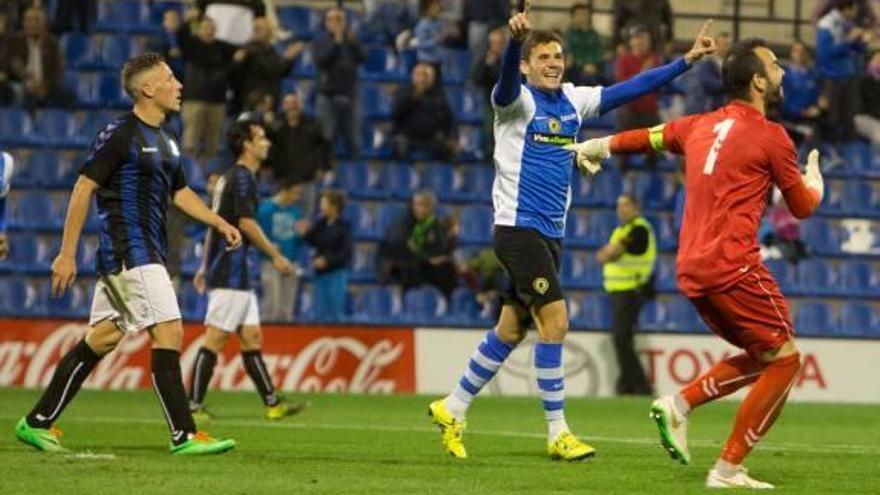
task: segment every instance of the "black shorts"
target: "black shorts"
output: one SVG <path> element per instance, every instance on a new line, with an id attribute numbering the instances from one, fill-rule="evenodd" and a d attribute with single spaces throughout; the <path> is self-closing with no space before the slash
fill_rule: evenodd
<path id="1" fill-rule="evenodd" d="M 517 304 L 527 308 L 538 309 L 549 303 L 564 299 L 558 276 L 561 263 L 561 244 L 559 240 L 546 237 L 536 230 L 529 228 L 502 226 L 495 226 L 494 235 L 494 246 L 495 252 L 509 276 L 509 287 L 502 295 L 504 304 Z"/>

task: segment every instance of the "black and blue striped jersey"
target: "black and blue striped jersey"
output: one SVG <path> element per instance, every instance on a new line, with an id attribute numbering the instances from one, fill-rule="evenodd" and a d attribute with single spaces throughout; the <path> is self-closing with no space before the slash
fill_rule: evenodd
<path id="1" fill-rule="evenodd" d="M 207 258 L 207 283 L 210 288 L 223 288 L 239 290 L 256 290 L 259 285 L 259 259 L 257 250 L 244 235 L 240 249 L 228 251 L 226 239 L 222 236 L 212 234 L 209 246 L 205 252 Z M 258 188 L 255 175 L 243 165 L 235 165 L 227 170 L 218 181 L 215 188 L 212 206 L 215 212 L 230 224 L 237 227 L 241 218 L 256 219 L 258 199 Z"/>
<path id="2" fill-rule="evenodd" d="M 154 127 L 142 121 L 131 111 L 114 120 L 98 133 L 80 173 L 98 184 L 96 199 L 100 227 L 96 269 L 100 275 L 113 274 L 123 270 L 154 263 L 164 264 L 167 250 L 166 213 L 173 194 L 186 186 L 179 150 L 174 132 L 166 126 Z"/>

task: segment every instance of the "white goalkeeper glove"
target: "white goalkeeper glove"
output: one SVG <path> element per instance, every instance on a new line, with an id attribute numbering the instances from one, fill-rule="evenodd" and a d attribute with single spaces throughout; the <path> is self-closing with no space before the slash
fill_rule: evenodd
<path id="1" fill-rule="evenodd" d="M 565 150 L 576 152 L 576 163 L 581 174 L 585 176 L 594 175 L 602 169 L 601 164 L 602 160 L 608 159 L 611 155 L 609 148 L 611 137 L 607 137 L 591 139 L 580 143 L 565 145 Z"/>
<path id="2" fill-rule="evenodd" d="M 820 170 L 819 163 L 820 154 L 818 150 L 812 149 L 808 155 L 805 171 L 802 177 L 804 182 L 807 187 L 817 192 L 821 201 L 824 195 L 824 181 Z"/>

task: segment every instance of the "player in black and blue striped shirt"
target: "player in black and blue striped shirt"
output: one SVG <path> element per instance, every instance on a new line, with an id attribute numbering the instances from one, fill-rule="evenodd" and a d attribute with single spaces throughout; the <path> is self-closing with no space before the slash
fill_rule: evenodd
<path id="1" fill-rule="evenodd" d="M 162 124 L 168 114 L 180 110 L 181 86 L 159 54 L 148 53 L 131 58 L 123 67 L 121 77 L 125 89 L 134 101 L 133 109 L 110 124 L 97 135 L 71 195 L 60 252 L 52 264 L 52 295 L 62 295 L 76 279 L 76 249 L 92 197 L 96 196 L 100 227 L 97 269 L 99 276 L 91 309 L 90 328 L 85 338 L 61 359 L 48 387 L 32 411 L 16 425 L 16 434 L 19 440 L 46 452 L 64 450 L 52 425 L 103 356 L 115 348 L 125 333 L 147 330 L 153 339 L 151 377 L 171 433 L 171 452 L 177 454 L 203 454 L 224 452 L 234 447 L 234 440 L 218 440 L 197 431 L 188 407 L 179 364 L 183 332 L 176 296 L 165 266 L 167 243 L 165 228 L 167 208 L 171 202 L 194 218 L 215 228 L 227 241 L 231 249 L 238 248 L 242 240 L 239 231 L 208 208 L 195 193 L 186 186 L 176 135 Z"/>

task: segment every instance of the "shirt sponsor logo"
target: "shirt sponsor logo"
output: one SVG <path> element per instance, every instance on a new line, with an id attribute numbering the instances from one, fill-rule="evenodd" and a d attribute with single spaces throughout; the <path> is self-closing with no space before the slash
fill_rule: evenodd
<path id="1" fill-rule="evenodd" d="M 141 150 L 142 153 L 154 153 L 158 152 L 158 148 L 154 147 L 145 147 L 141 148 Z"/>
<path id="2" fill-rule="evenodd" d="M 575 138 L 572 136 L 566 136 L 538 133 L 534 133 L 532 140 L 536 143 L 558 146 L 563 146 L 575 143 Z"/>
<path id="3" fill-rule="evenodd" d="M 570 114 L 568 115 L 562 116 L 561 119 L 562 122 L 566 122 L 572 120 L 576 120 L 578 116 L 577 114 Z"/>

